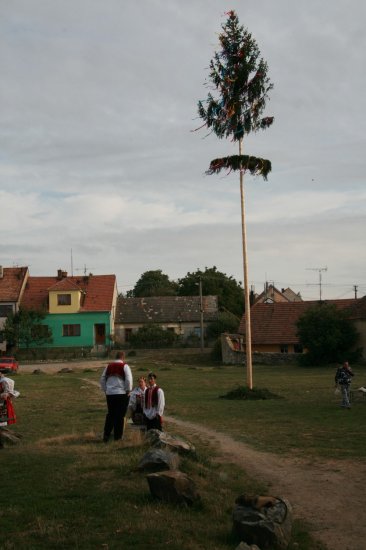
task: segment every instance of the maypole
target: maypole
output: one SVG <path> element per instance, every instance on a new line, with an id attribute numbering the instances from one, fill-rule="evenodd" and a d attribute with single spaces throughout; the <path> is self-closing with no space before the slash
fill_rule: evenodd
<path id="1" fill-rule="evenodd" d="M 273 123 L 274 117 L 262 117 L 269 91 L 274 87 L 267 75 L 268 69 L 266 62 L 262 59 L 256 42 L 248 31 L 241 25 L 235 12 L 229 10 L 227 21 L 222 26 L 222 31 L 219 37 L 221 50 L 215 53 L 210 63 L 209 86 L 218 93 L 218 98 L 209 92 L 206 100 L 198 101 L 198 113 L 205 122 L 203 126 L 212 130 L 220 139 L 230 137 L 232 142 L 239 141 L 239 154 L 215 159 L 211 161 L 207 174 L 219 173 L 223 169 L 239 171 L 240 177 L 241 215 L 244 282 L 244 292 L 246 344 L 247 386 L 253 390 L 251 335 L 249 280 L 248 272 L 244 180 L 244 175 L 247 171 L 256 176 L 260 175 L 266 180 L 272 164 L 269 160 L 243 154 L 243 137 L 249 133 L 268 128 Z"/>
<path id="2" fill-rule="evenodd" d="M 246 375 L 247 385 L 249 389 L 253 389 L 252 357 L 251 332 L 250 300 L 249 285 L 247 253 L 246 222 L 245 224 L 245 202 L 244 179 L 244 171 L 240 169 L 240 186 L 241 208 L 242 245 L 242 249 L 244 284 L 244 302 L 245 308 L 244 313 L 245 317 L 246 337 Z M 242 156 L 242 138 L 239 142 L 239 155 Z"/>

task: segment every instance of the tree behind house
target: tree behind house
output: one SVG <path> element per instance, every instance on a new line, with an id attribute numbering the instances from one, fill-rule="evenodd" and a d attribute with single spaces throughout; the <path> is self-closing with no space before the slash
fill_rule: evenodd
<path id="1" fill-rule="evenodd" d="M 169 279 L 168 275 L 164 274 L 161 270 L 150 270 L 143 273 L 140 277 L 132 291 L 127 292 L 127 297 L 150 297 L 173 296 L 177 294 L 177 284 Z"/>
<path id="2" fill-rule="evenodd" d="M 232 276 L 228 276 L 224 273 L 220 272 L 214 265 L 211 269 L 206 267 L 204 271 L 198 270 L 192 273 L 188 272 L 186 276 L 178 280 L 178 294 L 181 296 L 193 296 L 198 294 L 198 285 L 201 278 L 202 282 L 202 291 L 204 296 L 211 295 L 218 296 L 218 304 L 220 310 L 229 312 L 240 317 L 243 313 L 244 308 L 243 295 L 243 287 Z M 240 323 L 240 318 L 238 324 Z"/>
<path id="3" fill-rule="evenodd" d="M 310 308 L 299 318 L 297 323 L 298 335 L 301 344 L 308 352 L 299 358 L 302 363 L 310 365 L 319 365 L 340 362 L 347 360 L 354 361 L 359 355 L 359 350 L 355 350 L 359 335 L 352 321 L 348 319 L 346 311 L 338 309 L 334 304 L 319 303 L 321 304 Z"/>

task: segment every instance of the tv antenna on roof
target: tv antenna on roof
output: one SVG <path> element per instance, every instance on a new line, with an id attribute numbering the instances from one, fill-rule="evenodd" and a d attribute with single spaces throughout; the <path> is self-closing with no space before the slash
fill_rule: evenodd
<path id="1" fill-rule="evenodd" d="M 84 272 L 84 276 L 87 276 L 87 272 L 91 269 L 94 269 L 90 267 L 85 266 L 87 265 L 85 264 L 84 263 L 84 268 L 78 268 L 74 270 L 77 271 L 82 271 Z"/>
<path id="2" fill-rule="evenodd" d="M 319 275 L 319 286 L 320 296 L 319 298 L 321 302 L 322 300 L 322 272 L 325 271 L 323 272 L 327 271 L 327 267 L 323 267 L 325 268 L 306 268 L 307 270 L 318 271 Z"/>

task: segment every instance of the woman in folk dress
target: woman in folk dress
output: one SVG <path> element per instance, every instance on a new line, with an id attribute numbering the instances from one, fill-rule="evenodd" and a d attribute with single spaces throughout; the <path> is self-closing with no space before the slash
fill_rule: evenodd
<path id="1" fill-rule="evenodd" d="M 13 405 L 13 398 L 19 396 L 19 392 L 14 389 L 14 381 L 6 377 L 0 372 L 0 427 L 2 427 L 16 423 L 16 416 L 15 411 Z"/>

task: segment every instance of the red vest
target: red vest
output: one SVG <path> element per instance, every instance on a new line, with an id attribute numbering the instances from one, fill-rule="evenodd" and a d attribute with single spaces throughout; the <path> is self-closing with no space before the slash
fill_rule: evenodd
<path id="1" fill-rule="evenodd" d="M 145 391 L 144 398 L 145 404 L 145 408 L 151 408 L 154 406 L 156 407 L 158 404 L 158 391 L 159 387 L 157 386 L 153 386 L 155 387 L 148 387 Z"/>
<path id="2" fill-rule="evenodd" d="M 124 380 L 125 380 L 125 374 L 124 369 L 125 363 L 123 362 L 115 362 L 108 364 L 106 372 L 106 379 L 110 376 L 118 376 Z"/>

